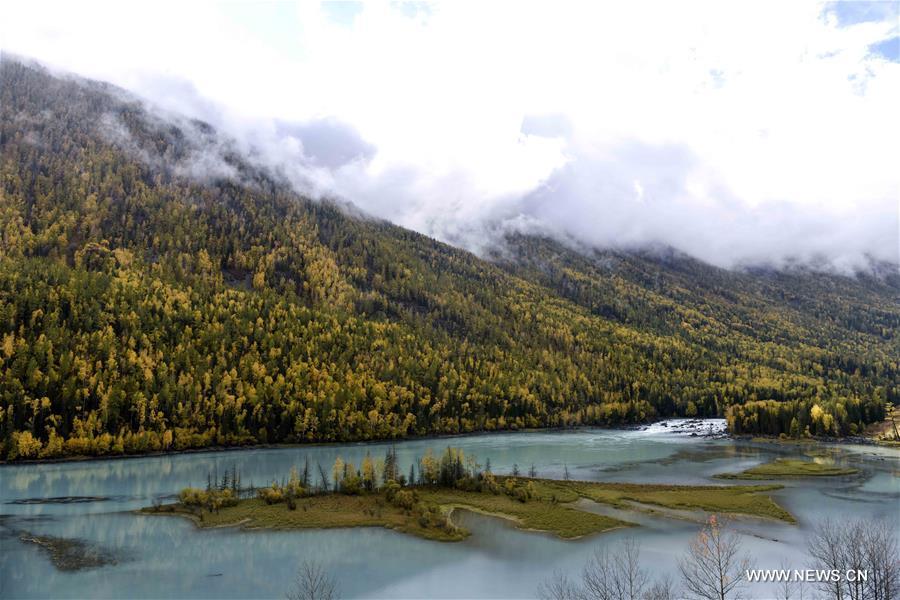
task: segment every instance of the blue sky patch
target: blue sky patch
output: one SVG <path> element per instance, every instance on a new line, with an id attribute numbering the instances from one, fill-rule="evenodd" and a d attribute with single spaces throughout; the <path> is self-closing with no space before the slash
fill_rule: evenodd
<path id="1" fill-rule="evenodd" d="M 823 14 L 833 14 L 836 18 L 839 26 L 844 27 L 869 22 L 879 22 L 900 17 L 900 1 L 888 0 L 884 1 L 852 0 L 838 0 L 833 2 L 828 2 L 823 10 Z"/>
<path id="2" fill-rule="evenodd" d="M 870 46 L 869 49 L 872 54 L 880 56 L 887 60 L 895 62 L 900 62 L 900 36 L 894 36 L 894 37 L 886 39 Z"/>
<path id="3" fill-rule="evenodd" d="M 362 12 L 364 7 L 362 2 L 354 1 L 326 1 L 321 3 L 323 12 L 333 21 L 345 26 L 351 26 L 357 15 Z"/>

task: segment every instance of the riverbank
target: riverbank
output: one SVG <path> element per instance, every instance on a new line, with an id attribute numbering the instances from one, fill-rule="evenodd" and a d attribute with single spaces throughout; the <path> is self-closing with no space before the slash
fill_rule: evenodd
<path id="1" fill-rule="evenodd" d="M 814 436 L 795 438 L 782 436 L 753 434 L 729 434 L 731 439 L 790 445 L 795 445 L 807 443 L 815 443 L 841 445 L 851 445 L 878 446 L 892 448 L 900 448 L 900 429 L 897 424 L 900 420 L 900 408 L 890 407 L 884 420 L 879 422 L 869 424 L 862 435 L 855 435 L 839 437 L 829 436 Z"/>
<path id="2" fill-rule="evenodd" d="M 900 408 L 892 406 L 886 417 L 882 422 L 869 425 L 866 430 L 866 435 L 880 445 L 891 447 L 900 447 L 900 427 L 898 427 L 898 421 L 900 421 Z"/>
<path id="3" fill-rule="evenodd" d="M 786 446 L 799 446 L 811 444 L 817 444 L 838 446 L 847 445 L 889 447 L 896 448 L 900 447 L 900 442 L 877 439 L 866 436 L 857 436 L 835 437 L 826 436 L 793 438 L 786 438 L 775 436 L 749 435 L 736 435 L 730 434 L 729 438 L 734 440 L 755 442 Z"/>
<path id="4" fill-rule="evenodd" d="M 649 422 L 612 427 L 592 426 L 511 429 L 490 431 L 485 430 L 453 434 L 433 434 L 392 439 L 292 443 L 250 444 L 230 446 L 210 446 L 199 448 L 173 449 L 130 454 L 84 455 L 10 461 L 0 459 L 0 466 L 47 464 L 113 460 L 239 451 L 257 449 L 295 449 L 360 445 L 383 446 L 407 441 L 428 440 L 438 441 L 492 435 L 512 435 L 524 433 L 575 433 L 597 429 L 616 431 L 637 431 L 651 434 L 670 434 L 702 439 L 724 440 L 729 439 L 781 444 L 793 444 L 816 443 L 831 444 L 876 445 L 890 447 L 900 447 L 899 441 L 877 439 L 868 436 L 850 436 L 841 438 L 827 437 L 814 437 L 795 439 L 756 435 L 735 435 L 724 429 L 724 419 L 716 418 L 697 419 L 677 417 Z"/>
<path id="5" fill-rule="evenodd" d="M 226 446 L 215 445 L 197 448 L 173 449 L 126 454 L 84 455 L 10 461 L 0 459 L 1 466 L 65 463 L 112 460 L 225 452 L 232 452 L 255 449 L 294 449 L 361 445 L 384 446 L 407 441 L 432 440 L 439 441 L 481 436 L 502 435 L 512 435 L 524 433 L 575 433 L 599 429 L 614 431 L 648 431 L 653 427 L 689 422 L 693 425 L 710 421 L 724 421 L 724 419 L 701 419 L 670 418 L 657 421 L 617 426 L 584 426 L 511 429 L 489 431 L 485 430 L 450 434 L 432 434 L 389 439 L 291 443 L 249 444 Z M 686 434 L 697 433 L 694 437 L 724 439 L 731 437 L 727 432 L 716 431 L 715 435 L 702 435 L 699 429 L 689 429 Z M 670 431 L 677 434 L 680 427 L 674 426 Z M 658 432 L 669 432 L 667 428 Z"/>
<path id="6" fill-rule="evenodd" d="M 524 433 L 554 433 L 581 432 L 593 429 L 621 430 L 623 431 L 642 430 L 649 425 L 644 424 L 618 427 L 596 427 L 590 426 L 513 429 L 489 431 L 485 430 L 454 434 L 438 434 L 418 436 L 409 436 L 401 438 L 346 441 L 257 444 L 249 444 L 229 446 L 208 446 L 200 448 L 172 449 L 133 454 L 84 455 L 10 461 L 0 459 L 0 466 L 47 464 L 129 459 L 225 452 L 235 452 L 244 450 L 293 449 L 363 445 L 374 446 L 385 446 L 408 441 L 431 440 L 440 441 L 471 437 L 495 435 L 512 435 Z"/>

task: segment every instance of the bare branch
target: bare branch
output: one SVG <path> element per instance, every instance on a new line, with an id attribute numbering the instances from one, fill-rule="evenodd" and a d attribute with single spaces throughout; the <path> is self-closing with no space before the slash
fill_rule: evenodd
<path id="1" fill-rule="evenodd" d="M 537 591 L 538 597 L 542 600 L 582 600 L 584 597 L 582 592 L 576 584 L 570 580 L 566 574 L 559 571 L 555 571 L 552 577 L 548 580 L 540 584 Z"/>
<path id="2" fill-rule="evenodd" d="M 706 600 L 725 600 L 735 595 L 745 583 L 744 576 L 745 572 L 752 565 L 749 556 L 740 554 L 740 537 L 728 529 L 727 522 L 723 522 L 713 515 L 691 543 L 686 553 L 679 562 L 683 585 L 692 596 Z"/>
<path id="3" fill-rule="evenodd" d="M 337 600 L 338 596 L 335 582 L 320 563 L 313 561 L 304 561 L 299 565 L 293 589 L 285 595 L 288 600 Z"/>

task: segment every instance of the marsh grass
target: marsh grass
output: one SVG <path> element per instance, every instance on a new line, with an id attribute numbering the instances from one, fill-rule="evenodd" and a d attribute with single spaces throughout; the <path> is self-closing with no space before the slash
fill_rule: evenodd
<path id="1" fill-rule="evenodd" d="M 756 466 L 738 473 L 726 473 L 715 476 L 721 479 L 748 480 L 762 480 L 784 478 L 822 477 L 840 476 L 856 474 L 858 470 L 854 468 L 842 467 L 831 464 L 795 459 L 775 459 L 774 461 Z"/>
<path id="2" fill-rule="evenodd" d="M 590 482 L 561 482 L 545 480 L 536 483 L 539 495 L 556 494 L 560 502 L 570 502 L 580 497 L 623 509 L 635 509 L 635 503 L 679 510 L 702 510 L 707 512 L 768 518 L 794 523 L 794 517 L 774 501 L 767 493 L 783 488 L 779 485 L 699 486 Z"/>
<path id="3" fill-rule="evenodd" d="M 514 521 L 519 528 L 552 533 L 563 539 L 574 539 L 618 528 L 633 525 L 621 520 L 585 511 L 553 501 L 549 495 L 536 498 L 526 502 L 521 502 L 503 494 L 497 494 L 438 489 L 421 492 L 421 497 L 426 500 L 445 507 L 461 508 L 502 517 Z"/>

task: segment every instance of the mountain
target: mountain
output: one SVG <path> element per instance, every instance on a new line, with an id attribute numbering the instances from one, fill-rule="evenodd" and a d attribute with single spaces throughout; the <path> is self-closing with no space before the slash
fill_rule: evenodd
<path id="1" fill-rule="evenodd" d="M 116 87 L 59 74 L 6 54 L 0 64 L 0 239 L 0 454 L 10 460 L 260 443 L 382 439 L 418 435 L 587 424 L 620 425 L 676 415 L 727 415 L 733 432 L 847 435 L 884 416 L 885 403 L 900 399 L 900 276 L 892 265 L 879 275 L 844 276 L 803 271 L 726 271 L 669 250 L 621 252 L 580 248 L 549 239 L 514 235 L 498 242 L 493 255 L 483 258 L 365 215 L 342 203 L 311 200 L 295 192 L 283 174 L 265 167 L 206 123 L 158 113 Z"/>

